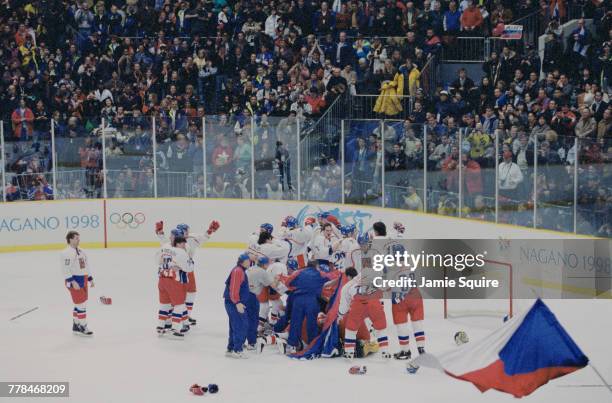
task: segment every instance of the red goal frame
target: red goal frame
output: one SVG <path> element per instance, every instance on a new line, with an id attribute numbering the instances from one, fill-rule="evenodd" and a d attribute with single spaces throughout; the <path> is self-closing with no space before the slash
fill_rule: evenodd
<path id="1" fill-rule="evenodd" d="M 513 310 L 513 268 L 511 263 L 504 262 L 496 260 L 484 259 L 485 263 L 488 263 L 502 266 L 506 268 L 507 270 L 509 280 L 508 282 L 509 286 L 508 307 L 508 312 L 509 318 L 512 318 L 514 313 Z M 444 319 L 448 319 L 448 305 L 447 288 L 445 287 L 443 292 L 444 304 Z M 446 276 L 446 268 L 445 266 L 444 271 L 444 276 Z"/>

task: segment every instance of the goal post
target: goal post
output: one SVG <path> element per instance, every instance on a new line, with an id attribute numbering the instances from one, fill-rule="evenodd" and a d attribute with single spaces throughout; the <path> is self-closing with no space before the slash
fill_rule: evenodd
<path id="1" fill-rule="evenodd" d="M 489 260 L 485 259 L 485 265 L 480 268 L 476 268 L 472 269 L 468 272 L 462 272 L 456 276 L 464 276 L 468 278 L 479 279 L 486 273 L 486 278 L 499 280 L 500 287 L 497 289 L 485 289 L 479 294 L 477 299 L 461 299 L 452 297 L 454 290 L 445 287 L 443 291 L 444 317 L 446 319 L 450 318 L 474 316 L 479 317 L 485 316 L 496 317 L 512 317 L 514 313 L 513 288 L 513 267 L 511 263 L 498 260 Z M 445 267 L 444 272 L 445 278 L 449 273 Z"/>

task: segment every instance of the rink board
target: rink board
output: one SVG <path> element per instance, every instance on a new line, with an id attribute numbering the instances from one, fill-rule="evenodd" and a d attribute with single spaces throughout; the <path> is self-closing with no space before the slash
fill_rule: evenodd
<path id="1" fill-rule="evenodd" d="M 360 231 L 369 229 L 374 221 L 382 220 L 387 223 L 399 221 L 406 226 L 409 237 L 422 238 L 569 238 L 575 235 L 549 231 L 535 230 L 518 227 L 395 209 L 385 209 L 368 206 L 342 205 L 325 203 L 259 200 L 213 199 L 131 199 L 79 200 L 12 203 L 4 203 L 0 208 L 0 252 L 12 252 L 22 250 L 47 250 L 63 248 L 65 233 L 70 230 L 79 231 L 85 246 L 89 248 L 110 247 L 150 247 L 158 244 L 153 231 L 155 221 L 164 220 L 167 229 L 184 222 L 191 224 L 193 232 L 204 231 L 211 220 L 215 219 L 221 222 L 221 228 L 207 247 L 244 248 L 245 232 L 252 232 L 261 223 L 268 222 L 278 226 L 283 216 L 292 215 L 301 220 L 322 211 L 331 211 L 344 224 L 355 223 Z"/>

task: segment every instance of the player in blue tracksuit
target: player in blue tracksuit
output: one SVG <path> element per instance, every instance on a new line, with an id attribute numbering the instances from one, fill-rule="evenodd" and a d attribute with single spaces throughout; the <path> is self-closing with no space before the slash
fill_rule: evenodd
<path id="1" fill-rule="evenodd" d="M 306 329 L 308 337 L 308 342 L 312 341 L 318 334 L 317 318 L 320 308 L 318 298 L 321 294 L 324 284 L 336 277 L 330 274 L 322 272 L 316 268 L 312 264 L 306 268 L 296 272 L 287 279 L 285 283 L 289 288 L 293 289 L 292 294 L 292 307 L 290 315 L 290 324 L 288 343 L 294 351 L 300 348 L 303 322 L 306 318 Z"/>
<path id="2" fill-rule="evenodd" d="M 237 265 L 232 270 L 225 283 L 226 284 L 224 292 L 225 307 L 229 320 L 229 337 L 226 355 L 237 358 L 247 358 L 242 352 L 245 341 L 247 337 L 248 325 L 248 317 L 246 307 L 250 294 L 247 276 L 245 272 L 250 265 L 250 258 L 245 252 L 238 257 Z"/>

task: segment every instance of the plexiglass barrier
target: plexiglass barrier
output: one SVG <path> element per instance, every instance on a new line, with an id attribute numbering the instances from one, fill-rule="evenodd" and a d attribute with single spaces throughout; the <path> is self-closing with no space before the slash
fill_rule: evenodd
<path id="1" fill-rule="evenodd" d="M 333 133 L 317 134 L 317 143 L 332 138 L 331 144 L 316 144 L 303 120 L 292 113 L 285 117 L 253 116 L 246 110 L 238 115 L 186 116 L 161 113 L 154 117 L 118 114 L 102 117 L 34 118 L 0 122 L 2 201 L 97 198 L 160 197 L 229 198 L 317 201 L 386 207 L 595 236 L 612 237 L 612 164 L 607 139 L 564 137 L 551 130 L 524 132 L 498 124 L 495 128 L 477 123 L 460 128 L 451 117 L 438 123 L 433 115 L 425 114 L 423 123 L 389 119 L 340 120 Z"/>

